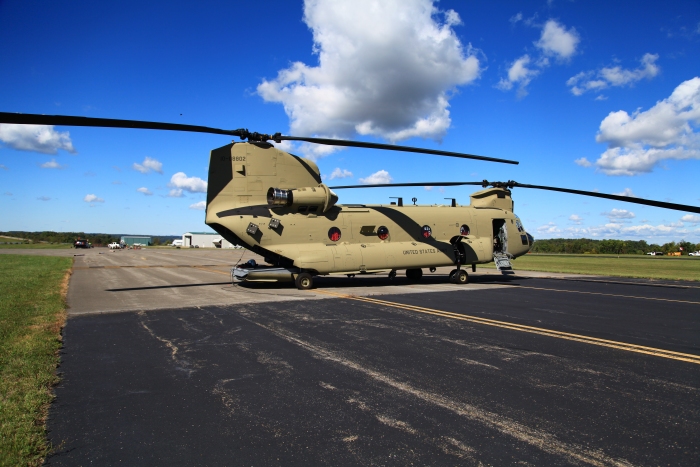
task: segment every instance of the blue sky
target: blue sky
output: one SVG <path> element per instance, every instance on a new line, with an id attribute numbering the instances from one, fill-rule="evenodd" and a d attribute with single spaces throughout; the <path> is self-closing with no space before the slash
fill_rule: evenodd
<path id="1" fill-rule="evenodd" d="M 483 2 L 407 0 L 208 2 L 51 2 L 3 0 L 0 5 L 0 111 L 161 121 L 303 136 L 316 135 L 419 146 L 519 160 L 519 166 L 359 149 L 337 150 L 297 146 L 293 152 L 315 158 L 328 184 L 512 179 L 524 183 L 617 193 L 690 205 L 700 205 L 700 2 L 600 1 Z M 0 126 L 0 230 L 40 230 L 174 234 L 205 229 L 203 205 L 209 150 L 230 142 L 223 136 L 122 129 Z M 700 241 L 700 216 L 624 203 L 522 189 L 514 190 L 515 210 L 535 238 L 572 237 Z M 417 197 L 420 204 L 442 203 L 447 196 L 467 205 L 471 187 L 449 188 L 401 188 L 339 191 L 340 203 L 387 203 L 390 196 Z"/>

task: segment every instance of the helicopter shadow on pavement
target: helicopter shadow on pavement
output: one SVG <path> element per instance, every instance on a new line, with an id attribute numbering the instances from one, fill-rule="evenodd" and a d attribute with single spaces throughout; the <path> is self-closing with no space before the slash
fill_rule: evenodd
<path id="1" fill-rule="evenodd" d="M 179 288 L 184 288 L 205 286 L 220 285 L 230 285 L 230 280 L 225 282 L 196 283 L 192 284 L 177 284 L 169 285 L 149 286 L 137 287 L 119 288 L 105 289 L 105 291 L 110 292 L 125 292 L 129 291 L 150 290 L 164 289 Z"/>
<path id="2" fill-rule="evenodd" d="M 446 274 L 425 275 L 418 281 L 412 281 L 405 277 L 400 276 L 390 279 L 387 275 L 359 274 L 352 278 L 338 275 L 324 276 L 318 276 L 314 278 L 314 289 L 353 288 L 376 288 L 394 286 L 402 287 L 415 286 L 446 285 L 451 285 Z M 518 285 L 517 281 L 530 279 L 525 277 L 502 276 L 490 274 L 474 275 L 469 275 L 469 284 L 499 284 Z M 255 290 L 272 290 L 284 288 L 291 289 L 295 288 L 294 283 L 268 283 L 242 282 L 236 284 L 240 288 Z M 454 285 L 456 290 L 464 286 Z"/>

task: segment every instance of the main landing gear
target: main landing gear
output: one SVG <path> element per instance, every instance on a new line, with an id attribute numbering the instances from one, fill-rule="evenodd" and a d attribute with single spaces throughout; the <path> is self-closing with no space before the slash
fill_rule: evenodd
<path id="1" fill-rule="evenodd" d="M 466 270 L 460 269 L 455 269 L 451 271 L 449 277 L 449 281 L 454 284 L 468 284 L 468 274 Z"/>
<path id="2" fill-rule="evenodd" d="M 306 272 L 301 272 L 303 273 L 298 274 L 295 280 L 296 287 L 300 290 L 307 290 L 313 288 L 313 279 L 312 275 Z"/>
<path id="3" fill-rule="evenodd" d="M 406 276 L 409 281 L 415 282 L 419 281 L 422 277 L 423 273 L 422 274 L 422 269 L 418 268 L 414 269 L 407 269 L 406 272 Z"/>
<path id="4" fill-rule="evenodd" d="M 449 281 L 454 284 L 464 284 L 468 283 L 468 274 L 465 270 L 461 269 L 461 264 L 464 259 L 464 254 L 460 243 L 463 237 L 458 237 L 454 240 L 453 247 L 455 257 L 455 261 L 457 268 L 451 271 L 449 277 Z"/>

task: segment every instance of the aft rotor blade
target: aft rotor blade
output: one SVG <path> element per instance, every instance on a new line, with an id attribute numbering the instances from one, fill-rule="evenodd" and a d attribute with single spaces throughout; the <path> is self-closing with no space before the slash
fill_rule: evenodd
<path id="1" fill-rule="evenodd" d="M 156 122 L 129 120 L 98 118 L 73 116 L 29 114 L 0 112 L 0 123 L 43 125 L 78 126 L 95 127 L 122 128 L 128 128 L 162 130 L 180 131 L 217 134 L 235 136 L 242 136 L 241 130 L 226 130 L 202 126 Z"/>
<path id="2" fill-rule="evenodd" d="M 652 200 L 647 199 L 579 190 L 555 187 L 526 184 L 519 183 L 514 181 L 502 182 L 491 182 L 485 180 L 478 182 L 433 182 L 403 183 L 368 185 L 333 186 L 328 188 L 336 189 L 372 188 L 381 187 L 405 187 L 428 186 L 455 186 L 470 185 L 486 187 L 490 186 L 509 189 L 516 188 L 526 188 L 537 189 L 560 192 L 613 200 L 630 203 L 657 207 L 685 212 L 700 213 L 700 207 Z"/>
<path id="3" fill-rule="evenodd" d="M 343 189 L 366 188 L 389 187 L 406 187 L 429 186 L 450 186 L 473 185 L 477 185 L 481 186 L 484 182 L 422 182 L 420 183 L 396 183 L 384 184 L 362 185 L 334 186 L 328 188 L 333 189 Z"/>
<path id="4" fill-rule="evenodd" d="M 523 184 L 516 182 L 507 182 L 508 188 L 512 187 L 529 188 L 561 192 L 581 195 L 602 198 L 631 203 L 658 207 L 686 212 L 700 213 L 700 207 L 645 199 L 625 196 L 607 194 L 588 191 L 576 190 L 554 187 Z"/>
<path id="5" fill-rule="evenodd" d="M 476 155 L 429 149 L 395 145 L 344 140 L 306 137 L 282 136 L 275 135 L 274 141 L 288 140 L 291 141 L 300 141 L 326 145 L 377 149 L 428 154 L 461 158 L 503 163 L 519 165 L 518 161 L 480 156 Z"/>

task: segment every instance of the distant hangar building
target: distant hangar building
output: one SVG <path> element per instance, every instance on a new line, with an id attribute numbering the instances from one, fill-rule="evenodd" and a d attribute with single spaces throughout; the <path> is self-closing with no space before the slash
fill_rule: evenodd
<path id="1" fill-rule="evenodd" d="M 138 244 L 142 246 L 147 246 L 152 245 L 152 240 L 150 236 L 122 236 L 120 240 L 121 244 L 129 246 L 133 246 L 134 244 Z"/>
<path id="2" fill-rule="evenodd" d="M 221 248 L 228 249 L 237 247 L 226 240 L 220 235 L 216 233 L 200 232 L 190 232 L 183 234 L 182 243 L 184 248 L 194 247 L 205 248 Z"/>

